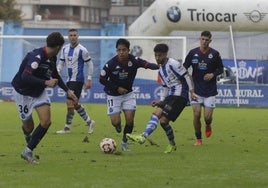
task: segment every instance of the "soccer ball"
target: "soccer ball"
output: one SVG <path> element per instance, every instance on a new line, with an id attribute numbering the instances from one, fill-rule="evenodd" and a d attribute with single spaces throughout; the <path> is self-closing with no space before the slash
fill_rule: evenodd
<path id="1" fill-rule="evenodd" d="M 111 138 L 104 138 L 100 143 L 99 145 L 102 152 L 106 153 L 107 154 L 111 154 L 111 153 L 115 152 L 117 146 L 115 140 Z"/>

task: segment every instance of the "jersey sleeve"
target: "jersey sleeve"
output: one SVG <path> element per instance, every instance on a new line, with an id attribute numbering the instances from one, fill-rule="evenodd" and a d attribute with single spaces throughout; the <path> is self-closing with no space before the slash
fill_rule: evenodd
<path id="1" fill-rule="evenodd" d="M 180 76 L 184 76 L 187 72 L 186 68 L 182 65 L 182 63 L 178 61 L 174 61 L 171 65 L 172 66 L 172 70 L 174 70 L 175 74 L 179 76 L 177 77 L 180 78 Z"/>
<path id="2" fill-rule="evenodd" d="M 223 73 L 223 65 L 221 57 L 218 51 L 217 54 L 216 58 L 217 56 L 216 61 L 217 65 L 216 69 L 213 74 L 216 76 L 217 76 Z"/>
<path id="3" fill-rule="evenodd" d="M 137 61 L 135 62 L 139 65 L 137 66 L 140 67 L 147 69 L 155 70 L 159 69 L 159 66 L 155 63 L 151 63 L 141 58 L 137 57 L 134 56 L 130 54 L 130 60 L 133 61 Z"/>
<path id="4" fill-rule="evenodd" d="M 93 70 L 94 69 L 92 60 L 88 61 L 87 62 L 88 66 L 87 77 L 88 80 L 92 80 Z"/>
<path id="5" fill-rule="evenodd" d="M 83 48 L 82 55 L 83 60 L 86 62 L 91 60 L 91 56 L 89 54 L 88 50 L 85 48 Z"/>
<path id="6" fill-rule="evenodd" d="M 114 83 L 109 80 L 111 72 L 111 68 L 109 66 L 110 64 L 108 63 L 110 62 L 106 63 L 101 71 L 100 77 L 99 78 L 99 82 L 107 88 L 115 93 L 117 93 L 118 86 Z"/>
<path id="7" fill-rule="evenodd" d="M 88 66 L 87 77 L 88 80 L 92 80 L 93 70 L 93 63 L 90 55 L 89 54 L 88 50 L 85 48 L 83 48 L 82 55 L 82 57 L 85 63 L 87 63 Z"/>
<path id="8" fill-rule="evenodd" d="M 183 65 L 187 70 L 191 65 L 192 57 L 191 52 L 191 50 L 187 55 L 183 64 Z"/>
<path id="9" fill-rule="evenodd" d="M 28 60 L 21 76 L 22 80 L 28 84 L 34 87 L 37 86 L 41 85 L 45 86 L 45 80 L 34 76 L 34 72 L 36 71 L 38 67 L 40 62 L 40 58 L 28 56 Z"/>
<path id="10" fill-rule="evenodd" d="M 57 67 L 58 72 L 59 74 L 65 65 L 65 60 L 64 53 L 65 49 L 64 47 L 61 51 L 61 53 L 59 61 Z"/>

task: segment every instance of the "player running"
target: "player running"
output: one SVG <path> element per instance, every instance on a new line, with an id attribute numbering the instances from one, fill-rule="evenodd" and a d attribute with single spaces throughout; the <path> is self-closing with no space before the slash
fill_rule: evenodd
<path id="1" fill-rule="evenodd" d="M 112 58 L 105 64 L 101 72 L 99 79 L 100 83 L 104 85 L 104 90 L 107 95 L 107 113 L 110 117 L 111 123 L 119 134 L 121 131 L 121 119 L 120 114 L 122 110 L 125 117 L 125 126 L 123 131 L 122 146 L 122 151 L 130 151 L 127 142 L 126 133 L 132 133 L 134 123 L 134 119 L 136 108 L 136 99 L 134 93 L 132 89 L 133 84 L 138 68 L 146 68 L 154 70 L 158 70 L 158 65 L 154 63 L 150 63 L 144 60 L 129 54 L 130 50 L 130 42 L 125 39 L 117 39 L 116 45 L 117 55 Z"/>
<path id="2" fill-rule="evenodd" d="M 194 85 L 195 92 L 197 97 L 197 101 L 191 101 L 193 112 L 193 121 L 195 132 L 196 140 L 194 144 L 196 146 L 202 145 L 201 120 L 200 122 L 202 107 L 204 107 L 204 120 L 206 125 L 205 128 L 205 136 L 210 137 L 212 133 L 211 125 L 213 117 L 213 111 L 216 106 L 216 100 L 215 98 L 217 94 L 217 82 L 216 80 L 217 76 L 223 73 L 223 66 L 221 57 L 219 52 L 209 46 L 212 36 L 210 31 L 202 31 L 200 39 L 200 47 L 195 48 L 191 50 L 186 57 L 184 64 L 184 66 L 187 70 L 191 65 L 192 69 L 192 74 Z"/>
<path id="3" fill-rule="evenodd" d="M 57 55 L 64 43 L 64 37 L 58 32 L 53 32 L 46 37 L 46 46 L 39 48 L 27 53 L 20 66 L 18 71 L 12 81 L 14 99 L 16 103 L 19 114 L 23 124 L 22 129 L 27 142 L 27 146 L 21 154 L 21 157 L 30 163 L 34 164 L 38 164 L 38 162 L 33 155 L 33 151 L 37 146 L 45 135 L 50 127 L 51 121 L 50 99 L 45 88 L 48 87 L 54 87 L 58 85 L 66 92 L 69 98 L 76 102 L 77 102 L 77 98 L 71 90 L 66 86 L 58 73 L 56 66 Z M 33 109 L 36 110 L 39 120 L 38 126 L 34 129 L 34 122 L 32 116 Z"/>

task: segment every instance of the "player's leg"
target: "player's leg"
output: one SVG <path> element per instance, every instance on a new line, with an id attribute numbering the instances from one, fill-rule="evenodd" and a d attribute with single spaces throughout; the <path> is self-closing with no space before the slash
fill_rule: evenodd
<path id="1" fill-rule="evenodd" d="M 27 121 L 22 121 L 22 128 L 21 126 L 24 135 L 25 137 L 26 142 L 29 143 L 29 142 L 31 138 L 31 134 L 34 129 L 34 122 L 32 118 L 32 117 L 31 115 Z"/>
<path id="2" fill-rule="evenodd" d="M 120 133 L 122 131 L 121 124 L 121 118 L 120 113 L 116 113 L 108 115 L 110 116 L 110 120 L 113 127 L 114 126 L 115 129 L 117 133 Z"/>
<path id="3" fill-rule="evenodd" d="M 26 142 L 28 143 L 31 137 L 31 134 L 34 128 L 34 123 L 32 118 L 33 104 L 33 103 L 30 97 L 26 97 L 18 93 L 14 90 L 13 91 L 13 96 L 16 103 L 17 111 L 18 109 L 19 116 L 22 121 L 22 125 L 21 127 L 25 137 Z"/>
<path id="4" fill-rule="evenodd" d="M 89 128 L 89 129 L 88 133 L 91 134 L 93 133 L 95 124 L 95 121 L 91 119 L 89 115 L 86 111 L 84 107 L 79 103 L 76 103 L 74 107 L 77 112 L 80 116 L 87 124 L 86 124 Z"/>
<path id="5" fill-rule="evenodd" d="M 71 132 L 70 128 L 71 130 L 71 126 L 74 115 L 74 104 L 72 100 L 67 98 L 66 102 L 67 110 L 65 124 L 63 129 L 55 132 L 58 134 L 70 133 Z"/>
<path id="6" fill-rule="evenodd" d="M 192 104 L 193 116 L 193 122 L 195 134 L 196 140 L 195 145 L 198 146 L 202 144 L 202 135 L 201 126 L 201 122 L 200 117 L 201 119 L 201 114 L 202 106 L 199 104 Z"/>
<path id="7" fill-rule="evenodd" d="M 123 100 L 122 96 L 113 96 L 107 95 L 107 115 L 110 116 L 111 123 L 114 127 L 116 131 L 116 132 L 120 133 L 122 131 L 121 124 L 121 118 L 120 114 L 122 109 L 121 105 L 123 101 Z"/>
<path id="8" fill-rule="evenodd" d="M 123 132 L 122 143 L 122 150 L 125 151 L 130 151 L 127 144 L 128 138 L 127 140 L 126 134 L 131 134 L 133 130 L 134 125 L 134 121 L 136 108 L 136 100 L 135 96 L 133 92 L 126 94 L 122 96 L 123 100 L 122 101 L 122 109 L 124 113 L 125 120 L 125 124 Z"/>
<path id="9" fill-rule="evenodd" d="M 165 153 L 171 153 L 171 152 L 176 150 L 176 144 L 174 139 L 175 137 L 174 138 L 174 133 L 173 129 L 169 123 L 169 120 L 164 116 L 162 116 L 160 120 L 160 124 L 163 129 L 164 130 L 169 141 L 169 144 L 164 152 Z"/>
<path id="10" fill-rule="evenodd" d="M 30 141 L 27 146 L 27 147 L 33 151 L 45 135 L 51 123 L 51 115 L 50 106 L 49 104 L 45 104 L 40 106 L 39 106 L 35 108 L 38 116 L 39 118 L 40 123 L 39 124 L 35 129 L 32 134 L 32 137 Z"/>
<path id="11" fill-rule="evenodd" d="M 162 127 L 165 132 L 167 137 L 169 141 L 169 144 L 164 152 L 165 153 L 171 153 L 171 152 L 176 150 L 176 144 L 174 138 L 174 133 L 172 128 L 169 122 L 172 121 L 174 122 L 179 116 L 185 107 L 187 103 L 187 101 L 185 98 L 176 96 L 170 96 L 166 98 L 167 103 L 168 104 L 163 107 L 163 114 L 160 120 L 161 127 Z"/>
<path id="12" fill-rule="evenodd" d="M 204 98 L 198 95 L 196 95 L 197 99 L 196 101 L 191 101 L 192 108 L 193 112 L 193 122 L 195 134 L 196 140 L 194 145 L 197 146 L 203 145 L 202 144 L 202 136 L 201 125 L 202 127 L 201 120 L 201 116 L 202 106 L 204 102 Z"/>
<path id="13" fill-rule="evenodd" d="M 122 146 L 122 151 L 130 151 L 130 150 L 127 144 L 128 138 L 127 140 L 126 134 L 128 134 L 132 133 L 134 125 L 135 110 L 123 110 L 125 118 L 125 125 L 123 131 L 122 144 L 121 142 Z"/>
<path id="14" fill-rule="evenodd" d="M 86 123 L 86 124 L 89 128 L 88 134 L 89 133 L 93 133 L 95 124 L 95 121 L 91 119 L 91 117 L 89 115 L 86 111 L 84 107 L 84 106 L 79 103 L 75 104 L 74 103 L 74 108 L 80 116 Z M 83 87 L 84 84 L 81 82 L 69 82 L 69 87 L 73 90 L 75 95 L 76 95 L 78 99 L 80 98 Z"/>
<path id="15" fill-rule="evenodd" d="M 206 125 L 205 130 L 205 134 L 207 138 L 211 136 L 212 132 L 212 128 L 211 126 L 213 117 L 213 113 L 215 106 L 215 96 L 210 96 L 212 97 L 205 98 L 204 103 L 204 120 Z"/>
<path id="16" fill-rule="evenodd" d="M 23 150 L 21 154 L 21 158 L 25 160 L 30 163 L 34 164 L 38 164 L 38 161 L 34 158 L 32 150 L 29 147 L 28 149 L 28 144 L 31 142 L 32 138 L 31 132 L 33 131 L 34 127 L 34 123 L 32 117 L 30 117 L 30 118 L 24 121 L 23 122 L 22 129 L 25 136 L 25 138 L 27 143 L 27 147 Z"/>
<path id="17" fill-rule="evenodd" d="M 67 97 L 66 99 L 66 103 L 67 111 L 66 115 L 64 128 L 61 130 L 55 132 L 58 134 L 70 133 L 71 132 L 70 128 L 71 130 L 72 121 L 74 117 L 74 103 L 72 99 L 71 101 L 71 99 Z M 66 84 L 69 89 L 72 90 L 79 100 L 79 96 L 78 98 L 77 93 L 80 97 L 80 93 L 77 92 L 77 84 L 76 86 L 75 82 L 67 82 Z"/>
<path id="18" fill-rule="evenodd" d="M 34 129 L 32 133 L 31 138 L 28 143 L 27 146 L 21 154 L 21 157 L 31 163 L 38 163 L 34 157 L 33 156 L 32 152 L 46 133 L 48 128 L 49 127 L 51 123 L 50 116 L 50 100 L 48 96 L 46 91 L 44 91 L 40 97 L 36 98 L 23 97 L 21 100 L 23 101 L 24 107 L 25 111 L 29 112 L 23 115 L 24 119 L 22 119 L 24 127 L 30 127 L 30 129 L 34 126 L 31 114 L 34 106 L 35 108 L 40 121 L 39 125 Z"/>
<path id="19" fill-rule="evenodd" d="M 143 132 L 143 133 L 138 135 L 132 134 L 127 133 L 126 135 L 128 139 L 129 139 L 140 144 L 143 144 L 146 140 L 147 137 L 153 133 L 156 129 L 160 118 L 162 114 L 162 109 L 158 107 L 158 108 L 155 109 L 146 125 L 146 127 Z"/>

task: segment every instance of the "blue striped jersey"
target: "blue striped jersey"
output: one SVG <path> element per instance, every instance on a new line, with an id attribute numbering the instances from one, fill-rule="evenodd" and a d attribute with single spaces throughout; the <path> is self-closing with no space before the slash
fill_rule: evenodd
<path id="1" fill-rule="evenodd" d="M 166 64 L 159 67 L 159 76 L 161 80 L 162 85 L 167 88 L 168 88 L 168 92 L 167 95 L 180 96 L 186 98 L 188 101 L 189 92 L 189 88 L 185 79 L 184 76 L 187 72 L 187 70 L 183 67 L 182 63 L 175 60 L 171 58 L 169 58 Z"/>
<path id="2" fill-rule="evenodd" d="M 88 51 L 85 47 L 80 44 L 74 47 L 71 47 L 69 43 L 62 48 L 60 59 L 60 60 L 57 67 L 59 73 L 66 64 L 67 70 L 67 76 L 68 74 L 67 82 L 72 81 L 76 81 L 84 83 L 85 79 L 88 79 L 91 80 L 93 72 L 93 64 L 91 60 L 91 58 Z M 88 69 L 87 73 L 86 78 L 85 78 L 84 71 L 85 63 L 89 64 L 88 65 Z"/>

